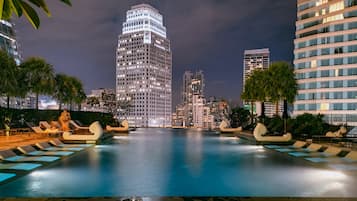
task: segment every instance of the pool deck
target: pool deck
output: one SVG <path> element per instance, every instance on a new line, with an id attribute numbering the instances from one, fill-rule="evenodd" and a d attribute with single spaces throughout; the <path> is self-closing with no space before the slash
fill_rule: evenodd
<path id="1" fill-rule="evenodd" d="M 19 146 L 32 145 L 40 142 L 48 141 L 54 138 L 46 135 L 31 133 L 27 133 L 29 134 L 21 134 L 6 136 L 0 136 L 0 150 L 14 149 Z"/>

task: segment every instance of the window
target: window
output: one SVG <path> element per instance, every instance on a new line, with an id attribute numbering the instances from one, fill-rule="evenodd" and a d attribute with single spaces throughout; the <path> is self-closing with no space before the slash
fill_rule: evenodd
<path id="1" fill-rule="evenodd" d="M 317 44 L 317 39 L 313 39 L 309 41 L 309 45 L 312 46 L 318 45 Z"/>
<path id="2" fill-rule="evenodd" d="M 336 99 L 342 99 L 343 97 L 343 93 L 341 92 L 334 92 L 333 94 L 333 98 Z"/>
<path id="3" fill-rule="evenodd" d="M 344 29 L 344 25 L 342 24 L 338 24 L 334 26 L 335 31 L 342 31 Z"/>
<path id="4" fill-rule="evenodd" d="M 306 47 L 306 42 L 302 42 L 298 43 L 298 48 L 302 48 Z M 357 33 L 356 36 L 357 38 Z"/>
<path id="5" fill-rule="evenodd" d="M 357 34 L 350 34 L 349 33 L 348 38 L 349 41 L 356 40 L 357 40 Z"/>
<path id="6" fill-rule="evenodd" d="M 339 88 L 343 87 L 343 81 L 342 80 L 340 81 L 334 81 L 334 88 Z"/>
<path id="7" fill-rule="evenodd" d="M 317 56 L 317 50 L 313 50 L 309 52 L 309 55 L 310 57 Z"/>
<path id="8" fill-rule="evenodd" d="M 326 82 L 321 82 L 320 84 L 320 88 L 329 88 L 329 81 L 324 81 Z"/>
<path id="9" fill-rule="evenodd" d="M 357 87 L 357 80 L 348 80 L 347 85 L 349 87 Z"/>
<path id="10" fill-rule="evenodd" d="M 343 110 L 343 104 L 341 103 L 334 103 L 333 106 L 333 110 Z"/>
<path id="11" fill-rule="evenodd" d="M 297 100 L 305 100 L 305 94 L 300 94 L 297 96 Z"/>
<path id="12" fill-rule="evenodd" d="M 334 52 L 335 54 L 339 54 L 343 53 L 343 47 L 338 47 L 334 49 Z"/>
<path id="13" fill-rule="evenodd" d="M 357 45 L 351 45 L 353 46 L 348 46 L 348 52 L 357 52 Z"/>
<path id="14" fill-rule="evenodd" d="M 357 110 L 357 103 L 348 103 L 347 105 L 347 109 L 350 110 Z"/>
<path id="15" fill-rule="evenodd" d="M 342 65 L 343 63 L 343 58 L 338 58 L 334 59 L 334 65 Z"/>
<path id="16" fill-rule="evenodd" d="M 357 28 L 357 22 L 352 22 L 348 24 L 348 29 L 353 29 Z"/>
<path id="17" fill-rule="evenodd" d="M 313 82 L 311 83 L 308 84 L 308 89 L 316 89 L 316 82 Z"/>
<path id="18" fill-rule="evenodd" d="M 298 104 L 297 106 L 297 110 L 301 110 L 299 111 L 305 110 L 305 104 Z"/>
<path id="19" fill-rule="evenodd" d="M 351 68 L 353 69 L 348 69 L 347 72 L 348 75 L 357 75 L 357 68 Z"/>
<path id="20" fill-rule="evenodd" d="M 309 93 L 308 96 L 308 100 L 315 100 L 316 98 L 316 94 L 314 93 Z"/>
<path id="21" fill-rule="evenodd" d="M 352 92 L 347 92 L 347 98 L 350 99 L 356 99 L 357 97 L 357 91 L 350 91 Z"/>
<path id="22" fill-rule="evenodd" d="M 330 64 L 329 59 L 323 59 L 325 60 L 321 60 L 321 66 L 329 66 Z"/>
<path id="23" fill-rule="evenodd" d="M 334 41 L 335 43 L 339 42 L 343 42 L 343 35 L 339 35 L 334 37 Z"/>
<path id="24" fill-rule="evenodd" d="M 312 71 L 314 72 L 309 72 L 308 74 L 308 78 L 316 78 L 317 76 L 317 75 L 316 71 Z"/>
<path id="25" fill-rule="evenodd" d="M 308 110 L 316 110 L 317 106 L 316 108 L 316 104 L 308 104 Z"/>
<path id="26" fill-rule="evenodd" d="M 348 64 L 356 64 L 357 62 L 357 57 L 348 57 Z"/>
<path id="27" fill-rule="evenodd" d="M 321 76 L 319 77 L 329 77 L 330 75 L 330 74 L 329 70 L 325 70 L 321 71 Z"/>
<path id="28" fill-rule="evenodd" d="M 330 49 L 328 48 L 323 48 L 325 49 L 321 49 L 321 55 L 329 55 L 330 53 Z"/>
<path id="29" fill-rule="evenodd" d="M 330 42 L 330 38 L 328 37 L 324 37 L 322 38 L 321 39 L 321 44 L 329 44 Z"/>
<path id="30" fill-rule="evenodd" d="M 330 97 L 329 96 L 329 92 L 324 92 L 326 93 L 321 93 L 321 99 L 329 99 Z"/>

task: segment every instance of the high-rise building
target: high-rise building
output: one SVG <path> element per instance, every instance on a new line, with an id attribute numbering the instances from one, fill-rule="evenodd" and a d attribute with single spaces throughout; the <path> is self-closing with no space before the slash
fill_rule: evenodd
<path id="1" fill-rule="evenodd" d="M 0 49 L 6 51 L 9 55 L 13 57 L 17 65 L 19 65 L 21 61 L 21 57 L 18 51 L 18 45 L 16 39 L 14 28 L 13 24 L 7 21 L 1 20 L 0 21 Z"/>
<path id="2" fill-rule="evenodd" d="M 196 118 L 198 113 L 192 110 L 199 108 L 193 105 L 194 104 L 194 100 L 198 100 L 203 98 L 204 96 L 204 86 L 205 88 L 204 79 L 204 75 L 202 71 L 198 71 L 194 73 L 190 71 L 185 71 L 184 75 L 183 76 L 183 83 L 182 100 L 185 110 L 185 125 L 188 126 L 194 126 L 194 112 L 196 116 Z M 197 102 L 195 102 L 195 104 L 200 104 Z M 195 98 L 193 97 L 196 96 Z"/>
<path id="3" fill-rule="evenodd" d="M 294 106 L 294 114 L 297 115 L 305 113 L 320 114 L 324 114 L 326 122 L 337 124 L 347 123 L 350 125 L 357 125 L 357 22 L 357 0 L 298 0 L 297 5 L 296 38 L 294 42 L 295 46 L 294 53 L 295 57 L 294 62 L 295 73 L 298 81 L 298 94 Z"/>
<path id="4" fill-rule="evenodd" d="M 244 50 L 244 57 L 243 84 L 243 88 L 244 90 L 245 83 L 248 78 L 252 73 L 254 70 L 258 69 L 265 70 L 269 68 L 270 62 L 270 52 L 268 48 L 267 48 L 262 49 Z M 270 117 L 274 115 L 276 110 L 275 109 L 276 105 L 269 102 L 264 103 L 265 111 L 265 115 Z M 259 115 L 262 113 L 260 103 L 255 103 L 254 108 L 255 113 Z M 281 114 L 283 110 L 283 105 L 281 102 L 279 105 L 279 113 Z M 249 104 L 245 102 L 246 107 L 251 107 L 250 104 Z"/>
<path id="5" fill-rule="evenodd" d="M 170 46 L 170 42 L 166 35 L 166 29 L 163 23 L 163 17 L 158 10 L 147 4 L 141 4 L 132 7 L 126 14 L 126 20 L 123 24 L 122 34 L 119 36 L 117 52 L 116 79 L 116 91 L 117 101 L 130 101 L 131 106 L 124 118 L 127 118 L 130 124 L 134 126 L 147 127 L 164 127 L 171 126 L 172 76 L 172 56 Z"/>

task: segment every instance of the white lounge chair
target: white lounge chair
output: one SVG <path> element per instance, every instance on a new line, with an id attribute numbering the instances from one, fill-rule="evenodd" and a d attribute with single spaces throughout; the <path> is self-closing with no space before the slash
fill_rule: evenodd
<path id="1" fill-rule="evenodd" d="M 219 128 L 221 133 L 234 133 L 242 131 L 242 127 L 235 128 L 231 128 L 227 127 L 229 126 L 227 122 L 223 120 L 220 124 Z"/>
<path id="2" fill-rule="evenodd" d="M 109 125 L 106 126 L 106 130 L 110 132 L 112 131 L 115 132 L 128 132 L 129 130 L 129 124 L 127 120 L 123 120 L 121 123 L 121 127 L 112 127 Z"/>
<path id="3" fill-rule="evenodd" d="M 89 143 L 95 143 L 103 134 L 103 130 L 99 122 L 97 121 L 96 121 L 89 126 L 89 133 L 87 134 L 74 134 L 71 132 L 63 132 L 63 138 L 64 140 L 73 141 L 85 141 Z"/>
<path id="4" fill-rule="evenodd" d="M 265 134 L 268 132 L 268 131 L 264 124 L 260 123 L 258 123 L 253 132 L 254 138 L 255 136 L 256 141 L 261 142 L 288 142 L 292 139 L 292 135 L 289 133 L 287 133 L 281 136 L 269 136 Z"/>

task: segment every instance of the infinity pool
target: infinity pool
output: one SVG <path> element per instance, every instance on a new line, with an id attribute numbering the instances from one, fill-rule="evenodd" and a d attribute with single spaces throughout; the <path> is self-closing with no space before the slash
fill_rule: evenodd
<path id="1" fill-rule="evenodd" d="M 153 129 L 139 129 L 126 137 L 114 138 L 113 143 L 106 145 L 98 145 L 94 147 L 46 167 L 35 171 L 10 183 L 0 186 L 0 197 L 72 197 L 135 196 L 242 196 L 314 197 L 357 197 L 357 176 L 356 172 L 346 172 L 334 170 L 321 165 L 317 166 L 312 163 L 267 149 L 261 146 L 251 145 L 235 138 L 221 137 L 215 133 L 190 130 Z"/>

